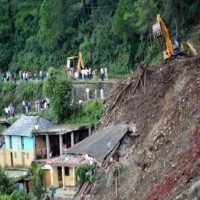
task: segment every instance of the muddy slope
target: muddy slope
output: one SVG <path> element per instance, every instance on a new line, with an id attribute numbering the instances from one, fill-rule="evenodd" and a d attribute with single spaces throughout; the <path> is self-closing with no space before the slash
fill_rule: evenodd
<path id="1" fill-rule="evenodd" d="M 136 123 L 138 137 L 133 138 L 133 145 L 129 146 L 130 142 L 126 140 L 127 146 L 124 156 L 120 158 L 121 169 L 118 181 L 119 199 L 136 200 L 187 199 L 194 199 L 200 196 L 200 190 L 198 190 L 200 183 L 198 180 L 200 176 L 200 96 L 200 57 L 195 57 L 175 60 L 167 64 L 158 66 L 149 70 L 147 74 L 145 95 L 141 84 L 133 95 L 138 76 L 136 73 L 126 82 L 121 82 L 111 94 L 106 104 L 106 111 L 102 121 L 104 125 L 123 123 Z M 94 200 L 102 200 L 115 199 L 115 186 L 112 174 L 112 168 L 115 166 L 112 166 L 101 172 L 99 179 L 88 198 Z M 117 95 L 126 88 L 120 97 Z"/>

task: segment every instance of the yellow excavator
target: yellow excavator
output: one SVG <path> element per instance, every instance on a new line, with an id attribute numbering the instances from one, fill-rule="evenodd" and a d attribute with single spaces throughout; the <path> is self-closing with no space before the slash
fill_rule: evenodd
<path id="1" fill-rule="evenodd" d="M 175 37 L 170 38 L 170 36 L 168 32 L 168 30 L 159 13 L 157 16 L 157 23 L 152 26 L 153 31 L 153 35 L 155 39 L 156 38 L 163 36 L 161 35 L 164 35 L 166 42 L 166 49 L 163 53 L 164 60 L 166 60 L 174 58 L 178 55 L 182 55 L 183 53 L 183 47 L 180 43 L 179 37 L 177 36 L 173 36 Z"/>
<path id="2" fill-rule="evenodd" d="M 81 52 L 80 51 L 78 56 L 75 56 L 67 57 L 67 68 L 75 68 L 80 71 L 83 67 L 84 68 L 83 56 Z"/>

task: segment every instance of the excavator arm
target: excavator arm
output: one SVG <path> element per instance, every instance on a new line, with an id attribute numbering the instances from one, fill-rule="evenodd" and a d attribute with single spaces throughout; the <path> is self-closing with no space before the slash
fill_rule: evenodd
<path id="1" fill-rule="evenodd" d="M 163 35 L 164 35 L 166 43 L 166 49 L 163 53 L 163 55 L 165 60 L 169 59 L 174 53 L 172 42 L 169 35 L 168 30 L 159 13 L 157 16 L 157 23 L 153 25 L 153 33 L 154 37 L 159 37 Z"/>

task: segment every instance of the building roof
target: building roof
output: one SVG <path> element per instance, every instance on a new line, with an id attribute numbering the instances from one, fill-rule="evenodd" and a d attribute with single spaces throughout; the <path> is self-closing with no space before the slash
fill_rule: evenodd
<path id="1" fill-rule="evenodd" d="M 38 131 L 34 131 L 34 134 L 37 135 L 50 134 L 48 135 L 55 134 L 64 134 L 74 131 L 82 130 L 87 129 L 93 126 L 92 124 L 86 124 L 82 125 L 78 124 L 66 124 L 62 125 L 59 125 L 51 127 L 46 128 Z"/>
<path id="2" fill-rule="evenodd" d="M 85 165 L 88 164 L 88 161 L 83 158 L 83 157 L 79 155 L 74 156 L 70 155 L 62 155 L 64 156 L 55 157 L 57 158 L 52 158 L 46 161 L 46 164 L 48 164 L 52 166 L 60 166 L 73 167 L 77 167 L 81 165 Z"/>
<path id="3" fill-rule="evenodd" d="M 83 154 L 83 155 L 87 154 L 92 157 L 101 162 L 103 162 L 106 157 L 113 149 L 117 144 L 124 136 L 127 132 L 129 127 L 129 125 L 123 124 L 117 124 L 119 125 L 114 125 L 107 128 L 101 130 L 82 141 L 78 143 L 72 147 L 68 149 L 67 150 L 67 154 Z"/>
<path id="4" fill-rule="evenodd" d="M 54 124 L 47 120 L 38 116 L 30 116 L 22 115 L 18 120 L 13 123 L 10 127 L 3 132 L 4 135 L 9 135 L 26 136 L 31 137 L 33 132 L 35 129 L 35 125 L 38 124 L 39 129 L 38 131 L 45 128 L 54 126 Z"/>
<path id="5" fill-rule="evenodd" d="M 6 169 L 6 171 L 5 171 L 8 176 L 9 177 L 16 178 L 20 178 L 26 175 L 27 175 L 27 170 L 19 169 L 21 170 L 17 169 Z"/>

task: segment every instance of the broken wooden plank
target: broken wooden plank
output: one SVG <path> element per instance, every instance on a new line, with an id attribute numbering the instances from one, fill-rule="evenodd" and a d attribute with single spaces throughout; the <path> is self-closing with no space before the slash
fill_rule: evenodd
<path id="1" fill-rule="evenodd" d="M 78 193 L 75 198 L 75 200 L 79 200 L 82 199 L 83 194 L 89 184 L 89 181 L 88 181 L 84 183 Z"/>
<path id="2" fill-rule="evenodd" d="M 108 166 L 110 158 L 116 153 L 116 151 L 118 148 L 120 144 L 120 143 L 119 141 L 115 147 L 107 157 L 105 161 L 103 163 L 103 167 L 106 168 Z"/>

